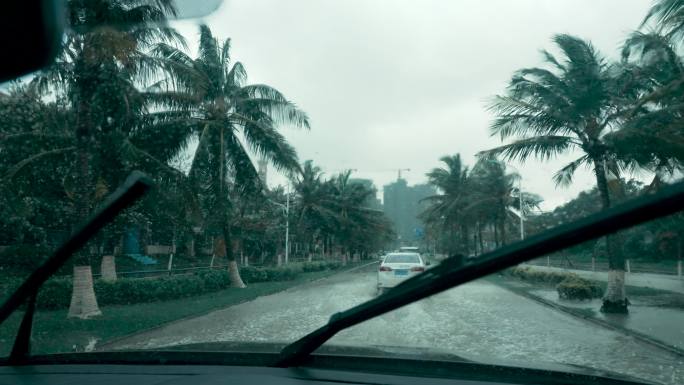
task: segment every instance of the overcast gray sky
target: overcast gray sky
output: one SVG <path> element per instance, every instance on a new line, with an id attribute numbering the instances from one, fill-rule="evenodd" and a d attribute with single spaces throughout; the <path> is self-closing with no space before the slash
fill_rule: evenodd
<path id="1" fill-rule="evenodd" d="M 541 65 L 540 48 L 551 48 L 550 37 L 556 33 L 570 33 L 591 40 L 604 55 L 616 58 L 619 46 L 630 31 L 636 28 L 651 4 L 649 0 L 347 0 L 231 0 L 204 20 L 219 38 L 232 37 L 232 57 L 245 65 L 251 83 L 268 83 L 277 88 L 309 114 L 313 126 L 310 132 L 285 127 L 282 132 L 296 148 L 301 160 L 312 159 L 329 174 L 345 169 L 357 169 L 354 176 L 373 179 L 379 188 L 397 178 L 397 168 L 411 168 L 403 176 L 412 184 L 425 182 L 425 172 L 439 165 L 438 157 L 459 152 L 467 164 L 474 165 L 476 152 L 501 144 L 499 139 L 489 136 L 488 126 L 492 117 L 484 108 L 488 98 L 502 92 L 512 73 L 518 68 Z M 589 171 L 582 170 L 571 188 L 557 189 L 551 181 L 552 173 L 572 157 L 546 163 L 529 161 L 524 165 L 512 163 L 523 175 L 523 189 L 543 195 L 548 209 L 566 201 L 594 183 Z M 179 27 L 188 39 L 193 53 L 196 47 L 197 28 L 184 21 Z M 283 179 L 270 172 L 270 184 L 282 183 Z"/>

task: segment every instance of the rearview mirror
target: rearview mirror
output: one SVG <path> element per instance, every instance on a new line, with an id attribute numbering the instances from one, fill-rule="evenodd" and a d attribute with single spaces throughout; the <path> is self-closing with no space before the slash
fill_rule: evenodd
<path id="1" fill-rule="evenodd" d="M 25 0 L 23 1 L 10 1 L 2 3 L 3 8 L 0 14 L 0 40 L 3 51 L 11 55 L 0 63 L 0 82 L 11 80 L 42 68 L 51 63 L 59 50 L 64 26 L 64 13 L 63 0 Z"/>
<path id="2" fill-rule="evenodd" d="M 431 264 L 431 262 L 430 261 L 426 261 L 426 266 L 430 266 Z"/>
<path id="3" fill-rule="evenodd" d="M 67 16 L 66 0 L 24 0 L 22 1 L 6 1 L 2 3 L 2 12 L 0 12 L 0 45 L 3 51 L 12 55 L 11 59 L 1 60 L 0 65 L 0 82 L 11 80 L 38 70 L 52 63 L 59 51 L 63 36 Z M 177 0 L 173 2 L 175 9 L 175 15 L 169 16 L 168 20 L 197 18 L 211 14 L 222 5 L 223 0 Z M 99 28 L 107 25 L 98 25 Z"/>

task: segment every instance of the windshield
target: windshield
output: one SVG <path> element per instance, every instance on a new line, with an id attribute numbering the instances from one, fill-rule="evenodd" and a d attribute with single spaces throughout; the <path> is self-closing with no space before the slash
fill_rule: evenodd
<path id="1" fill-rule="evenodd" d="M 420 257 L 416 254 L 389 254 L 384 261 L 386 263 L 420 263 Z"/>
<path id="2" fill-rule="evenodd" d="M 281 347 L 328 323 L 332 315 L 390 292 L 407 280 L 429 274 L 451 255 L 454 269 L 482 261 L 482 255 L 563 225 L 658 192 L 680 181 L 684 147 L 684 4 L 671 0 L 458 0 L 328 0 L 231 0 L 203 19 L 177 19 L 173 1 L 67 1 L 66 35 L 55 64 L 0 87 L 0 302 L 5 299 L 137 169 L 149 176 L 156 186 L 104 228 L 39 288 L 31 340 L 31 354 L 154 349 L 221 342 Z M 324 345 L 379 349 L 382 355 L 411 354 L 428 361 L 436 356 L 518 366 L 559 365 L 569 371 L 582 367 L 664 384 L 684 384 L 684 280 L 683 276 L 684 216 L 672 215 L 544 256 L 441 293 L 342 331 Z M 26 304 L 0 325 L 0 356 L 9 356 Z M 392 263 L 425 263 L 420 266 L 393 269 Z"/>

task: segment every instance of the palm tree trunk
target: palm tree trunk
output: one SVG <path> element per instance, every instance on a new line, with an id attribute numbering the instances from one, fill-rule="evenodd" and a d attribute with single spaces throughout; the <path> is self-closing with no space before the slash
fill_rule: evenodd
<path id="1" fill-rule="evenodd" d="M 240 276 L 235 256 L 235 250 L 233 244 L 227 224 L 223 223 L 222 230 L 223 245 L 225 249 L 225 254 L 227 258 L 228 262 L 229 279 L 232 287 L 239 288 L 245 288 L 246 286 L 242 280 Z"/>
<path id="2" fill-rule="evenodd" d="M 242 289 L 247 287 L 240 276 L 240 271 L 238 268 L 237 262 L 235 259 L 235 252 L 233 248 L 233 243 L 231 240 L 230 231 L 225 223 L 221 227 L 221 233 L 219 236 L 219 240 L 218 244 L 222 247 L 221 254 L 226 256 L 228 263 L 228 277 L 230 280 L 230 286 Z"/>
<path id="3" fill-rule="evenodd" d="M 478 238 L 479 244 L 480 254 L 484 253 L 484 245 L 482 235 L 482 224 L 478 222 L 477 227 L 478 225 Z"/>
<path id="4" fill-rule="evenodd" d="M 500 247 L 500 243 L 498 229 L 496 222 L 493 225 L 494 237 L 495 245 L 497 248 Z"/>
<path id="5" fill-rule="evenodd" d="M 624 255 L 616 246 L 616 235 L 610 235 L 605 238 L 609 264 L 608 279 L 608 283 L 601 310 L 602 312 L 611 313 L 627 313 L 629 303 L 626 297 L 625 288 L 625 266 Z M 597 180 L 597 186 L 600 196 L 603 210 L 608 209 L 611 205 L 609 192 L 604 164 L 599 160 L 594 161 L 595 168 L 594 169 Z"/>
<path id="6" fill-rule="evenodd" d="M 90 266 L 74 266 L 73 275 L 73 287 L 71 300 L 67 318 L 78 318 L 85 319 L 102 314 L 98 306 L 97 300 L 94 291 L 92 271 Z"/>
<path id="7" fill-rule="evenodd" d="M 101 278 L 105 281 L 113 282 L 117 280 L 115 257 L 114 255 L 103 255 L 101 263 Z"/>
<path id="8" fill-rule="evenodd" d="M 462 238 L 463 244 L 463 248 L 462 250 L 465 255 L 469 255 L 470 251 L 470 244 L 469 233 L 467 225 L 465 225 L 465 224 L 461 226 Z"/>
<path id="9" fill-rule="evenodd" d="M 77 175 L 77 184 L 74 195 L 77 221 L 74 228 L 84 222 L 90 214 L 91 194 L 93 190 L 90 172 L 90 149 L 92 145 L 90 138 L 90 108 L 87 102 L 82 100 L 78 105 L 79 113 L 79 120 L 77 124 L 77 149 L 76 153 Z M 92 270 L 90 264 L 89 248 L 86 247 L 75 255 L 76 263 L 72 280 L 72 294 L 68 317 L 86 318 L 101 314 L 94 292 Z"/>

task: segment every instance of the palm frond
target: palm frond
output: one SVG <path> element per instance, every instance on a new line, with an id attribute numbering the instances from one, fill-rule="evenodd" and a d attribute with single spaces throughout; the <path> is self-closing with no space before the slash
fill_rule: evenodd
<path id="1" fill-rule="evenodd" d="M 491 103 L 487 107 L 490 112 L 494 113 L 497 117 L 490 125 L 491 134 L 499 136 L 503 139 L 513 136 L 527 136 L 539 134 L 563 133 L 569 133 L 573 131 L 567 123 L 570 119 L 559 115 L 559 110 L 553 108 L 553 106 L 541 106 L 530 103 L 523 100 L 508 96 L 495 96 Z"/>
<path id="2" fill-rule="evenodd" d="M 646 15 L 640 27 L 642 28 L 649 23 L 655 23 L 657 30 L 671 36 L 676 36 L 681 35 L 684 31 L 684 0 L 657 0 Z"/>
<path id="3" fill-rule="evenodd" d="M 478 156 L 493 157 L 502 157 L 506 160 L 515 160 L 524 161 L 531 157 L 544 161 L 561 154 L 570 149 L 579 147 L 579 143 L 573 138 L 566 136 L 545 135 L 517 140 L 511 143 L 478 153 Z"/>
<path id="4" fill-rule="evenodd" d="M 583 155 L 583 156 L 571 162 L 563 167 L 557 172 L 553 175 L 553 180 L 556 186 L 566 187 L 570 186 L 573 180 L 574 175 L 577 169 L 583 165 L 587 165 L 591 162 L 591 158 L 587 155 Z"/>
<path id="5" fill-rule="evenodd" d="M 252 161 L 243 145 L 235 135 L 228 135 L 226 138 L 226 153 L 233 171 L 236 185 L 242 193 L 251 192 L 256 192 L 260 191 L 262 187 L 259 175 Z"/>
<path id="6" fill-rule="evenodd" d="M 51 156 L 60 155 L 77 150 L 75 146 L 71 146 L 69 147 L 61 148 L 43 151 L 32 155 L 22 160 L 16 164 L 9 168 L 9 169 L 5 174 L 0 181 L 0 185 L 4 185 L 8 183 L 22 170 L 26 167 L 38 161 Z"/>

